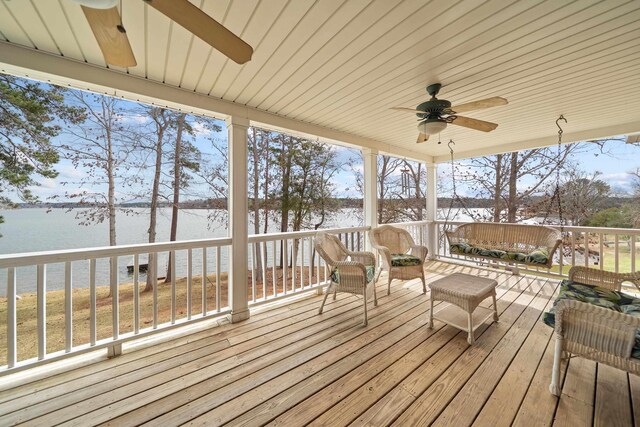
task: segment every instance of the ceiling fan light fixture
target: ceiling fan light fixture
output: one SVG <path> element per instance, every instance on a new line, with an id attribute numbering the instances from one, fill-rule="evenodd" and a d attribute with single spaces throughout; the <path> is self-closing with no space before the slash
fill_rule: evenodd
<path id="1" fill-rule="evenodd" d="M 427 119 L 427 120 L 420 122 L 417 127 L 420 133 L 423 133 L 427 135 L 434 135 L 439 133 L 446 129 L 447 125 L 447 122 L 442 120 L 436 119 Z"/>

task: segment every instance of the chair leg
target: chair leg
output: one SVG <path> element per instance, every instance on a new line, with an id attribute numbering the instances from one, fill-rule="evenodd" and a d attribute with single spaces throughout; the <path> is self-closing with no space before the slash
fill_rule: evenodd
<path id="1" fill-rule="evenodd" d="M 331 287 L 329 286 L 326 291 L 320 308 L 319 310 L 319 314 L 322 314 L 324 305 L 325 305 L 326 301 L 328 296 L 331 291 Z"/>
<path id="2" fill-rule="evenodd" d="M 390 295 L 390 288 L 392 279 L 389 271 L 388 282 L 388 290 L 387 295 Z"/>
<path id="3" fill-rule="evenodd" d="M 554 355 L 554 362 L 552 372 L 552 376 L 551 383 L 549 387 L 549 391 L 554 395 L 559 397 L 561 393 L 559 382 L 561 366 L 561 360 L 563 343 L 563 339 L 560 335 L 556 334 L 556 339 Z"/>
<path id="4" fill-rule="evenodd" d="M 492 295 L 493 303 L 494 314 L 493 317 L 495 322 L 498 322 L 499 318 L 497 310 L 496 294 L 495 293 Z"/>
<path id="5" fill-rule="evenodd" d="M 374 306 L 377 306 L 378 304 L 376 291 L 376 287 L 375 283 L 376 282 L 372 283 L 373 289 L 374 302 Z"/>
<path id="6" fill-rule="evenodd" d="M 381 273 L 383 269 L 384 268 L 380 267 L 377 272 L 376 275 L 374 282 L 377 282 L 379 280 Z"/>
<path id="7" fill-rule="evenodd" d="M 337 295 L 337 287 L 334 291 L 333 298 L 334 301 L 336 301 Z"/>
<path id="8" fill-rule="evenodd" d="M 363 326 L 365 326 L 365 328 L 368 324 L 367 309 L 367 303 L 366 290 L 364 296 L 363 300 L 364 314 L 364 319 Z"/>
<path id="9" fill-rule="evenodd" d="M 434 302 L 431 294 L 430 299 L 430 304 L 429 317 L 428 328 L 431 329 L 433 328 L 433 312 Z"/>
<path id="10" fill-rule="evenodd" d="M 426 294 L 427 292 L 426 285 L 426 281 L 424 271 L 423 269 L 421 276 L 421 278 L 423 286 L 423 294 Z"/>

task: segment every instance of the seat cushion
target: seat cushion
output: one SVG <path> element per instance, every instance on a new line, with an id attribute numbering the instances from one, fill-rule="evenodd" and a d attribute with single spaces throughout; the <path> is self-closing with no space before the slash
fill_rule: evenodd
<path id="1" fill-rule="evenodd" d="M 375 274 L 375 266 L 371 265 L 373 266 L 365 266 L 367 279 L 366 283 L 367 283 L 371 282 L 374 278 Z M 336 283 L 340 284 L 340 279 L 339 268 L 335 268 L 331 273 L 331 280 Z"/>
<path id="2" fill-rule="evenodd" d="M 543 322 L 551 327 L 555 327 L 555 320 L 556 306 L 558 302 L 566 299 L 579 301 L 620 312 L 628 314 L 635 317 L 640 317 L 640 298 L 636 298 L 631 295 L 601 287 L 577 283 L 569 280 L 564 280 L 561 284 L 559 294 L 551 309 L 543 315 Z M 635 342 L 632 352 L 631 357 L 640 359 L 640 330 L 636 332 Z"/>
<path id="3" fill-rule="evenodd" d="M 506 252 L 501 250 L 493 249 L 488 249 L 477 246 L 474 246 L 467 243 L 455 243 L 450 246 L 451 253 L 458 254 L 476 255 L 481 256 L 494 258 L 501 259 L 505 256 Z"/>
<path id="4" fill-rule="evenodd" d="M 421 265 L 422 263 L 421 259 L 413 255 L 409 254 L 391 254 L 391 267 L 416 266 Z"/>
<path id="5" fill-rule="evenodd" d="M 473 255 L 499 259 L 527 264 L 546 265 L 549 259 L 549 251 L 545 248 L 538 249 L 529 253 L 525 253 L 499 250 L 495 249 L 486 249 L 478 246 L 474 246 L 467 243 L 455 243 L 450 246 L 451 254 Z"/>

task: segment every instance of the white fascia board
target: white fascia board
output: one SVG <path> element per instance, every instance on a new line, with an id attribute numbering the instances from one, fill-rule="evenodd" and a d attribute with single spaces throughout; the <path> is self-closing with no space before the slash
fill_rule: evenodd
<path id="1" fill-rule="evenodd" d="M 353 134 L 289 118 L 254 108 L 124 73 L 6 42 L 0 42 L 0 72 L 95 92 L 139 102 L 166 107 L 192 113 L 224 119 L 230 115 L 245 118 L 258 126 L 295 133 L 309 137 L 315 137 L 340 145 L 361 148 L 371 148 L 391 155 L 423 162 L 433 162 L 433 157 L 422 153 Z"/>

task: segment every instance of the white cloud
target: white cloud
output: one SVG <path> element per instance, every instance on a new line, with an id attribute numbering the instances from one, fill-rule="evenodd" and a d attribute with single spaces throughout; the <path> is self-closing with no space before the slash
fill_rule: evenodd
<path id="1" fill-rule="evenodd" d="M 195 121 L 192 126 L 192 128 L 196 136 L 207 136 L 211 134 L 212 133 L 210 129 L 203 123 L 199 121 Z"/>

